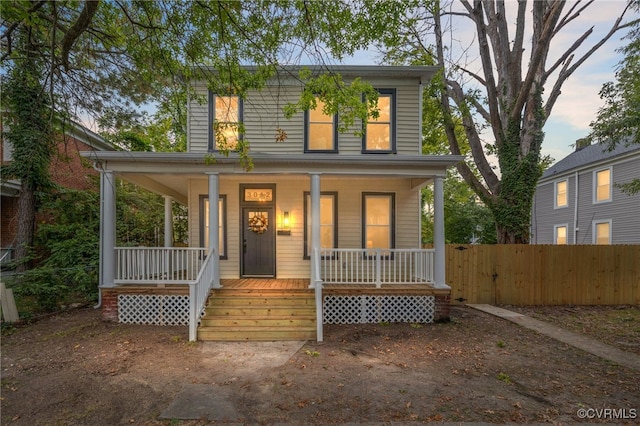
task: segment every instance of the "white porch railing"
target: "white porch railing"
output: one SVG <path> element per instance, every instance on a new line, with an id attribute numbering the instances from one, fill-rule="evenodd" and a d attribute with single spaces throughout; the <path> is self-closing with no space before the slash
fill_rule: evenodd
<path id="1" fill-rule="evenodd" d="M 206 258 L 198 275 L 195 281 L 189 283 L 189 289 L 190 295 L 189 299 L 190 303 L 189 326 L 189 341 L 197 341 L 197 329 L 199 320 L 206 305 L 207 299 L 214 284 L 215 270 L 215 264 L 213 261 L 213 252 L 212 250 Z"/>
<path id="2" fill-rule="evenodd" d="M 322 249 L 320 259 L 320 277 L 325 284 L 375 284 L 377 288 L 385 284 L 401 285 L 405 284 L 434 283 L 434 249 Z"/>
<path id="3" fill-rule="evenodd" d="M 191 248 L 169 247 L 165 248 L 151 247 L 115 247 L 116 267 L 115 284 L 152 284 L 156 283 L 177 284 L 188 284 L 197 278 L 207 253 L 207 248 Z"/>

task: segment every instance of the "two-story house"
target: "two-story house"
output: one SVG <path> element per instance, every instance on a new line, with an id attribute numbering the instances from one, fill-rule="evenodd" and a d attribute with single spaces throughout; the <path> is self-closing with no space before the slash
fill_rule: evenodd
<path id="1" fill-rule="evenodd" d="M 640 193 L 630 195 L 622 191 L 618 185 L 640 178 L 640 145 L 619 143 L 612 151 L 602 144 L 589 145 L 579 140 L 575 151 L 546 170 L 539 181 L 535 195 L 532 216 L 532 235 L 531 242 L 535 244 L 640 244 Z"/>
<path id="2" fill-rule="evenodd" d="M 190 323 L 190 338 L 239 340 L 250 339 L 322 338 L 322 324 L 390 321 L 427 322 L 448 317 L 450 289 L 445 283 L 444 258 L 443 180 L 446 168 L 463 159 L 459 156 L 421 155 L 423 85 L 434 75 L 436 67 L 343 66 L 329 69 L 347 82 L 357 78 L 370 82 L 379 92 L 379 117 L 368 122 L 361 135 L 338 132 L 339 116 L 325 115 L 320 100 L 316 108 L 286 119 L 281 107 L 300 98 L 304 84 L 296 77 L 300 67 L 287 67 L 258 91 L 248 91 L 244 97 L 210 92 L 204 82 L 193 82 L 199 96 L 193 96 L 188 105 L 188 153 L 131 152 L 95 153 L 90 156 L 102 171 L 103 229 L 102 235 L 101 300 L 104 316 L 121 321 L 176 324 Z M 120 177 L 166 197 L 165 234 L 171 235 L 171 202 L 188 205 L 189 248 L 172 247 L 168 237 L 163 248 L 128 248 L 115 246 L 114 178 Z M 435 185 L 435 248 L 422 250 L 420 191 L 426 185 Z M 237 154 L 220 155 L 220 142 L 234 146 L 240 137 L 249 142 L 253 169 L 246 172 Z M 326 68 L 310 68 L 314 72 L 327 72 Z M 276 139 L 285 132 L 286 141 Z"/>

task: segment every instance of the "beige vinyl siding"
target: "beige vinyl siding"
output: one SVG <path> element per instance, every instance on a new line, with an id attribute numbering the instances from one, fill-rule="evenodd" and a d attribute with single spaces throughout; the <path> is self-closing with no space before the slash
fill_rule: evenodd
<path id="1" fill-rule="evenodd" d="M 421 121 L 419 106 L 420 104 L 419 91 L 416 86 L 409 87 L 401 86 L 397 88 L 396 114 L 397 120 L 397 153 L 400 155 L 417 155 L 421 153 L 421 139 L 419 131 L 419 125 Z"/>
<path id="2" fill-rule="evenodd" d="M 301 92 L 300 87 L 284 85 L 280 86 L 270 86 L 261 91 L 250 91 L 244 102 L 244 108 L 245 138 L 249 143 L 252 151 L 277 154 L 303 154 L 304 123 L 304 114 L 300 113 L 289 119 L 285 118 L 283 111 L 285 104 L 298 102 Z M 286 133 L 286 139 L 281 142 L 276 142 L 276 135 L 279 128 Z"/>
<path id="3" fill-rule="evenodd" d="M 284 211 L 289 211 L 291 222 L 291 236 L 276 235 L 276 273 L 278 278 L 309 278 L 310 261 L 303 259 L 304 247 L 304 192 L 310 190 L 310 179 L 307 175 L 284 176 L 245 176 L 220 176 L 220 194 L 227 195 L 227 243 L 228 259 L 220 261 L 221 271 L 221 278 L 238 278 L 240 270 L 239 187 L 241 183 L 276 183 L 275 221 L 277 225 Z M 361 248 L 361 240 L 362 192 L 395 193 L 396 211 L 396 248 L 420 248 L 420 236 L 419 191 L 410 189 L 410 181 L 406 179 L 372 178 L 351 178 L 322 176 L 321 181 L 321 191 L 337 192 L 338 220 L 338 248 Z M 190 246 L 200 245 L 199 206 L 200 195 L 208 194 L 207 179 L 193 179 L 190 184 L 189 211 L 189 224 Z"/>
<path id="4" fill-rule="evenodd" d="M 304 152 L 304 114 L 300 113 L 289 119 L 284 118 L 283 107 L 289 103 L 295 103 L 299 98 L 302 88 L 299 82 L 289 78 L 271 82 L 266 88 L 260 91 L 249 91 L 243 101 L 243 120 L 245 128 L 245 138 L 249 143 L 253 152 L 288 154 L 300 154 Z M 375 88 L 386 89 L 396 89 L 396 139 L 397 155 L 420 155 L 420 95 L 418 80 L 400 80 L 386 79 L 369 81 Z M 189 132 L 188 151 L 193 152 L 207 152 L 209 124 L 208 111 L 208 92 L 204 82 L 196 82 L 195 87 L 197 95 L 189 101 Z M 338 136 L 339 153 L 345 155 L 361 154 L 362 149 L 362 137 L 353 133 L 362 129 L 358 120 L 352 128 Z M 276 134 L 279 128 L 286 133 L 286 139 L 282 142 L 276 142 Z"/>
<path id="5" fill-rule="evenodd" d="M 187 152 L 207 152 L 208 142 L 209 119 L 208 114 L 208 91 L 205 82 L 196 82 L 194 88 L 196 95 L 189 98 L 188 117 L 189 134 Z"/>

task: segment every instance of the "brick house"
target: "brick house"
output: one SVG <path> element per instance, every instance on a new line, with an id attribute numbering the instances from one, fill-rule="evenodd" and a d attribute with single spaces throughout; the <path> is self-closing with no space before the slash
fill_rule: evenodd
<path id="1" fill-rule="evenodd" d="M 64 137 L 60 137 L 57 143 L 57 150 L 52 159 L 50 170 L 53 182 L 63 187 L 80 190 L 97 189 L 94 182 L 87 177 L 92 176 L 97 176 L 98 172 L 93 168 L 91 164 L 80 156 L 78 152 L 113 150 L 113 147 L 97 134 L 76 123 L 68 123 L 65 128 Z M 2 249 L 2 263 L 10 261 L 17 231 L 17 202 L 20 189 L 19 181 L 11 180 L 3 181 L 1 187 L 1 199 L 0 203 L 1 217 L 0 245 Z M 0 157 L 3 165 L 11 161 L 11 147 L 8 141 L 2 138 Z"/>

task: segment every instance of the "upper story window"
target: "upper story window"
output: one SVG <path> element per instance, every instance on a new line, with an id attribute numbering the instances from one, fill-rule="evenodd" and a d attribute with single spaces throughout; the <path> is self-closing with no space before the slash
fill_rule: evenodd
<path id="1" fill-rule="evenodd" d="M 379 94 L 377 106 L 379 111 L 379 118 L 370 118 L 364 130 L 362 153 L 396 153 L 396 113 L 395 109 L 396 97 L 396 89 L 378 89 Z"/>
<path id="2" fill-rule="evenodd" d="M 593 244 L 607 245 L 611 243 L 611 220 L 603 220 L 599 221 L 593 221 L 593 227 L 592 234 Z"/>
<path id="3" fill-rule="evenodd" d="M 210 127 L 208 148 L 209 152 L 221 150 L 234 150 L 237 146 L 238 142 L 241 137 L 240 132 L 240 126 L 242 122 L 243 106 L 242 100 L 239 96 L 233 95 L 221 95 L 209 93 L 209 107 Z"/>
<path id="4" fill-rule="evenodd" d="M 600 170 L 594 172 L 594 195 L 593 197 L 594 203 L 606 202 L 611 201 L 611 191 L 612 187 L 611 176 L 611 168 Z"/>
<path id="5" fill-rule="evenodd" d="M 568 243 L 567 238 L 567 231 L 568 227 L 565 223 L 564 225 L 558 225 L 554 226 L 554 240 L 555 244 L 560 245 L 565 245 Z"/>
<path id="6" fill-rule="evenodd" d="M 563 180 L 555 183 L 555 208 L 560 208 L 568 206 L 568 194 L 567 196 L 568 180 Z"/>
<path id="7" fill-rule="evenodd" d="M 316 108 L 305 112 L 305 144 L 304 148 L 305 152 L 337 152 L 338 148 L 337 143 L 338 139 L 337 124 L 337 114 L 329 115 L 324 112 L 325 103 L 316 96 Z"/>

